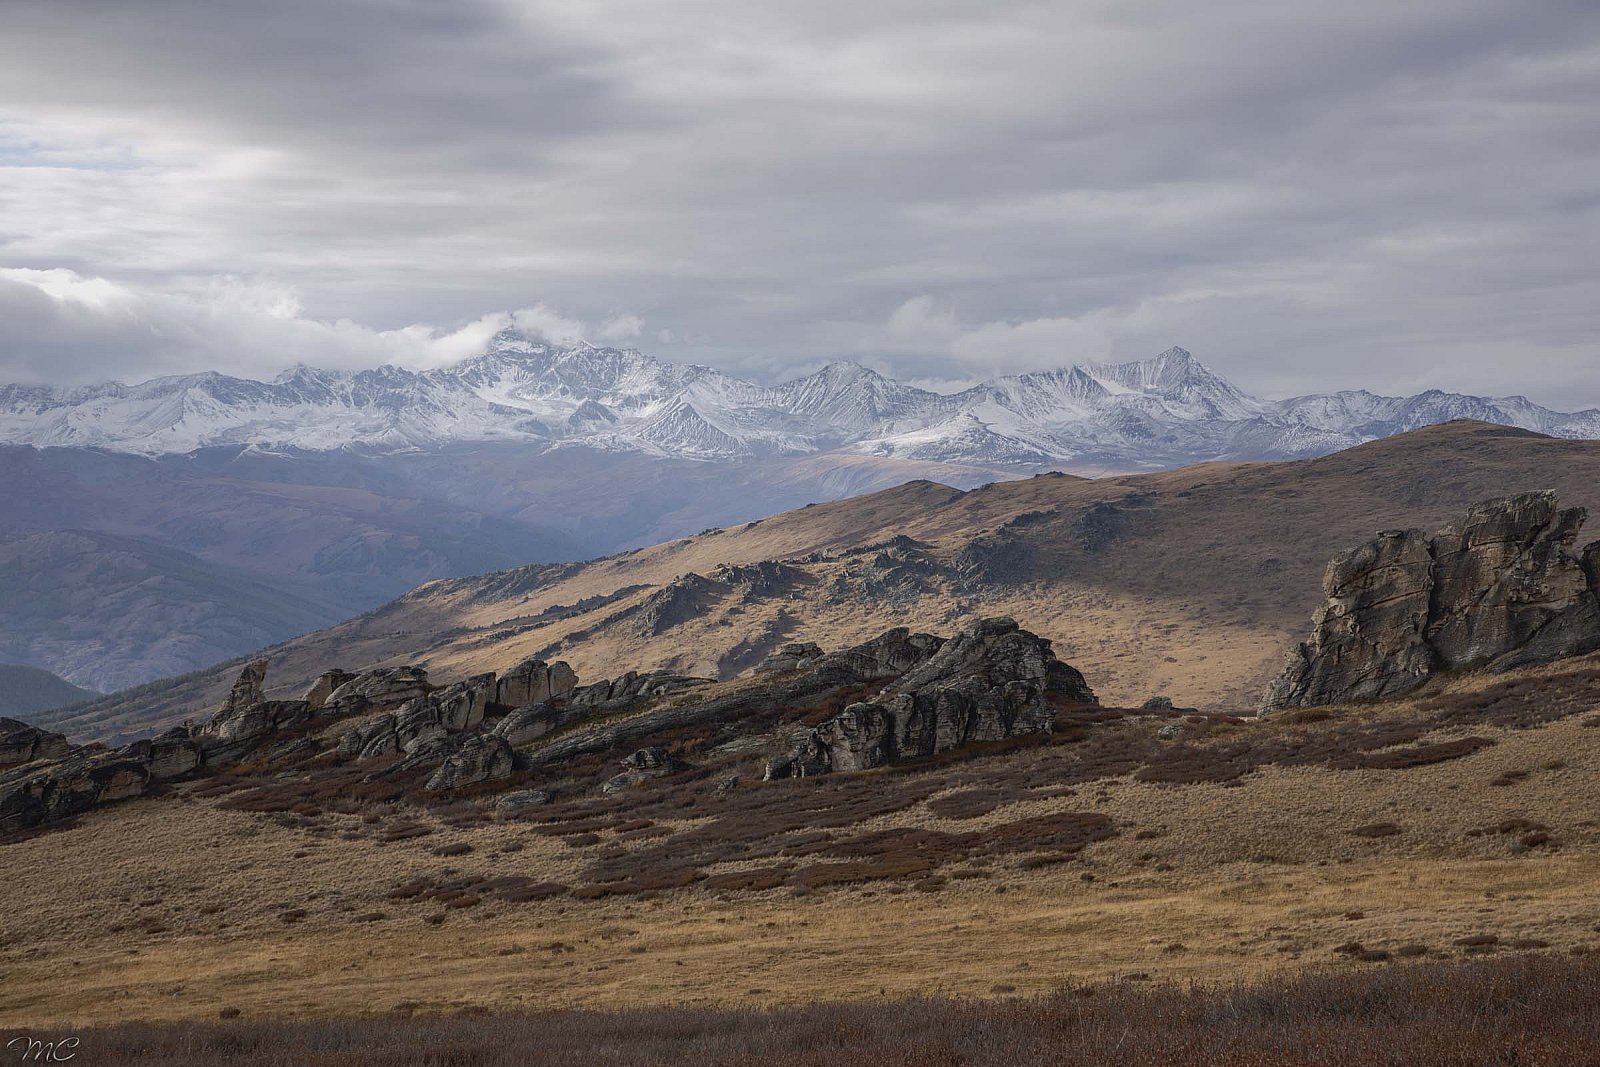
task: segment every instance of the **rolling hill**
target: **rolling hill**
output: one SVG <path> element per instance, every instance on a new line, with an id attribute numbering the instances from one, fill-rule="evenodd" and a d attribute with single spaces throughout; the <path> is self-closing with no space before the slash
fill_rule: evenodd
<path id="1" fill-rule="evenodd" d="M 1320 598 L 1320 576 L 1330 556 L 1384 527 L 1437 526 L 1480 499 L 1538 488 L 1554 488 L 1567 504 L 1600 506 L 1600 443 L 1556 439 L 1505 427 L 1459 422 L 1412 432 L 1320 458 L 1280 463 L 1205 464 L 1173 471 L 1094 480 L 1054 473 L 962 491 L 925 480 L 582 563 L 540 565 L 426 584 L 364 616 L 268 649 L 275 693 L 295 694 L 324 669 L 418 662 L 441 680 L 506 667 L 531 654 L 568 661 L 586 680 L 649 667 L 717 677 L 735 676 L 782 643 L 809 640 L 834 648 L 900 624 L 942 633 L 968 619 L 1005 613 L 1054 642 L 1061 657 L 1089 673 L 1105 700 L 1134 704 L 1159 693 L 1210 711 L 1250 711 Z M 124 737 L 216 707 L 232 677 L 219 669 L 137 694 L 114 695 L 41 723 L 79 737 Z"/>

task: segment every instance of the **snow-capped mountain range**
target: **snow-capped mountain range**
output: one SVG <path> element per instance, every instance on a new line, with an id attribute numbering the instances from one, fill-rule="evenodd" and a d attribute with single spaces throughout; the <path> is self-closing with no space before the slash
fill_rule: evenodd
<path id="1" fill-rule="evenodd" d="M 712 461 L 831 452 L 1006 468 L 1078 463 L 1124 468 L 1161 467 L 1200 460 L 1295 457 L 1320 454 L 1434 423 L 1469 417 L 1564 437 L 1600 438 L 1600 410 L 1558 413 L 1521 397 L 1487 398 L 1432 390 L 1407 398 L 1351 390 L 1269 402 L 1245 393 L 1177 347 L 1140 362 L 1090 365 L 998 378 L 949 395 L 896 382 L 856 363 L 840 362 L 778 386 L 762 386 L 706 367 L 663 362 L 635 350 L 545 343 L 508 330 L 493 339 L 483 354 L 448 368 L 419 373 L 391 366 L 353 372 L 294 367 L 268 383 L 209 373 L 69 389 L 0 386 L 0 443 L 93 448 L 150 455 L 184 453 L 211 446 L 243 446 L 269 451 L 356 448 L 386 453 L 465 441 L 521 441 L 541 449 L 579 446 Z"/>

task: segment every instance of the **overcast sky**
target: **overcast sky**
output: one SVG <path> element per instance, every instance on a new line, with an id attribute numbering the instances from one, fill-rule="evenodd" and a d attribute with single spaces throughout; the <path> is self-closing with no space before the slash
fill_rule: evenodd
<path id="1" fill-rule="evenodd" d="M 5 0 L 0 27 L 0 381 L 78 382 L 204 369 L 268 376 L 297 361 L 340 366 L 441 364 L 468 354 L 511 314 L 553 338 L 579 335 L 772 381 L 844 356 L 929 385 L 1106 358 L 1140 358 L 1179 343 L 1250 391 L 1273 396 L 1342 387 L 1520 392 L 1564 409 L 1600 402 L 1600 5 L 1591 0 L 1062 0 L 1040 3 L 879 0 Z"/>

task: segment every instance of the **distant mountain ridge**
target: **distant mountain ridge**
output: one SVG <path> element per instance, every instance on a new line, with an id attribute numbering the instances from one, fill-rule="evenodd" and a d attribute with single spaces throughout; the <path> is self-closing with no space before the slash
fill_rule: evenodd
<path id="1" fill-rule="evenodd" d="M 356 372 L 296 366 L 268 383 L 208 373 L 68 389 L 16 385 L 0 387 L 0 443 L 94 448 L 148 455 L 181 454 L 216 446 L 315 451 L 351 448 L 381 452 L 428 449 L 459 442 L 518 442 L 541 450 L 574 446 L 709 462 L 831 453 L 1008 468 L 1077 463 L 1152 469 L 1209 459 L 1296 458 L 1322 454 L 1421 427 L 1467 417 L 1569 438 L 1600 438 L 1600 409 L 1560 413 L 1518 397 L 1490 398 L 1432 390 L 1407 398 L 1348 391 L 1272 401 L 1252 397 L 1178 347 L 1145 361 L 1080 366 L 997 378 L 949 395 L 895 381 L 857 364 L 837 361 L 810 375 L 772 386 L 759 385 L 704 366 L 672 364 L 630 349 L 551 344 L 508 330 L 494 337 L 484 353 L 448 368 L 419 372 L 388 366 Z"/>

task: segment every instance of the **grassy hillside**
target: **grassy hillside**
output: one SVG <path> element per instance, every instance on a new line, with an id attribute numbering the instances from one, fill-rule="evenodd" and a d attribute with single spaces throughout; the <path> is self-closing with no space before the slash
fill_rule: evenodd
<path id="1" fill-rule="evenodd" d="M 654 666 L 717 676 L 733 675 L 783 641 L 812 640 L 834 648 L 899 624 L 944 633 L 970 618 L 1004 613 L 1056 642 L 1057 654 L 1090 675 L 1103 698 L 1125 704 L 1164 692 L 1182 704 L 1217 711 L 1248 711 L 1320 599 L 1320 576 L 1329 557 L 1389 526 L 1437 527 L 1481 498 L 1554 487 L 1565 504 L 1600 507 L 1600 446 L 1473 422 L 1428 428 L 1307 462 L 1204 465 L 1168 472 L 1092 480 L 1056 474 L 961 491 L 923 480 L 859 498 L 823 504 L 578 565 L 547 565 L 430 583 L 362 617 L 275 647 L 268 686 L 291 695 L 325 668 L 421 661 L 441 680 L 504 667 L 531 653 L 567 659 L 586 680 Z M 200 713 L 220 700 L 232 678 L 222 670 L 168 697 L 92 704 L 61 725 L 81 736 L 128 734 Z M 780 560 L 786 568 L 770 582 L 724 568 Z M 686 595 L 672 583 L 690 572 L 708 579 Z M 918 544 L 889 544 L 904 535 Z"/>

